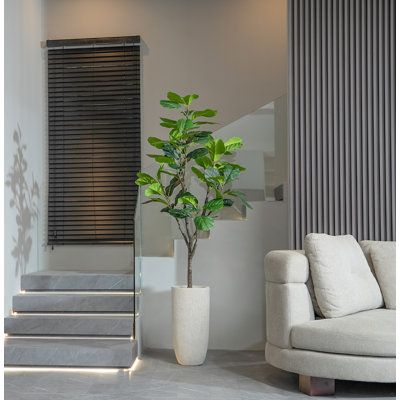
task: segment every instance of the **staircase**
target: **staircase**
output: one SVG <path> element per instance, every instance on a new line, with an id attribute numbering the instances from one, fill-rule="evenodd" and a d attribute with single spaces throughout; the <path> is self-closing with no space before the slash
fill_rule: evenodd
<path id="1" fill-rule="evenodd" d="M 122 272 L 80 272 L 42 271 L 21 276 L 21 293 L 13 297 L 13 312 L 11 316 L 6 317 L 4 323 L 5 337 L 4 362 L 5 366 L 94 367 L 130 368 L 137 356 L 137 342 L 133 339 L 134 313 L 133 273 Z"/>

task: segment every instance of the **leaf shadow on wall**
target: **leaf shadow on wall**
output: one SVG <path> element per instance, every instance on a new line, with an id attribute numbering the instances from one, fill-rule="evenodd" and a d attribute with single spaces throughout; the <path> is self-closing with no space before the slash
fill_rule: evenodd
<path id="1" fill-rule="evenodd" d="M 33 175 L 29 183 L 27 176 L 28 174 L 28 164 L 25 155 L 27 148 L 26 144 L 22 144 L 22 135 L 19 125 L 13 134 L 13 140 L 16 146 L 16 151 L 13 157 L 13 164 L 7 175 L 6 186 L 11 189 L 12 195 L 9 205 L 17 211 L 16 222 L 18 229 L 17 237 L 13 236 L 14 247 L 11 253 L 15 261 L 15 275 L 26 273 L 27 264 L 28 264 L 32 248 L 32 239 L 31 232 L 35 222 L 38 218 L 38 202 L 40 197 L 39 186 Z"/>

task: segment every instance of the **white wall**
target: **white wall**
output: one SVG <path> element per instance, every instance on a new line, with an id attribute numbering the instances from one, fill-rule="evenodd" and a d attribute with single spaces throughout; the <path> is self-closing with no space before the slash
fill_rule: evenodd
<path id="1" fill-rule="evenodd" d="M 288 248 L 287 217 L 287 202 L 253 202 L 253 210 L 248 211 L 246 221 L 217 221 L 209 239 L 200 241 L 193 264 L 193 278 L 195 284 L 211 286 L 211 319 L 209 348 L 214 349 L 263 349 L 265 345 L 265 284 L 263 262 L 265 254 L 271 250 Z M 170 286 L 186 284 L 186 248 L 183 240 L 178 240 L 175 246 L 176 258 L 144 258 L 142 268 L 143 305 L 142 310 L 142 328 L 143 346 L 148 347 L 172 348 Z"/>
<path id="2" fill-rule="evenodd" d="M 43 105 L 44 87 L 41 41 L 44 36 L 42 25 L 43 4 L 41 0 L 5 0 L 5 143 L 5 179 L 10 182 L 5 189 L 5 208 L 4 212 L 5 234 L 5 252 L 4 267 L 5 289 L 5 315 L 11 310 L 11 299 L 13 294 L 19 291 L 19 278 L 21 273 L 34 271 L 38 269 L 41 262 L 42 227 L 43 183 L 42 179 L 45 117 Z M 34 216 L 36 203 L 38 213 L 37 218 Z M 13 207 L 9 202 L 15 202 Z M 18 158 L 18 147 L 20 151 Z"/>

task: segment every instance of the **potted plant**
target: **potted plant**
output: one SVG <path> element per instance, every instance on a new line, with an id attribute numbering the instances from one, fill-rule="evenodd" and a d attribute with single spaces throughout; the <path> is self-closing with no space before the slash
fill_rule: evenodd
<path id="1" fill-rule="evenodd" d="M 177 119 L 161 118 L 161 126 L 169 129 L 169 136 L 166 141 L 155 137 L 149 137 L 148 142 L 162 153 L 148 155 L 159 164 L 158 171 L 154 176 L 141 172 L 137 174 L 136 185 L 147 186 L 144 193 L 149 199 L 143 204 L 155 202 L 162 204 L 161 212 L 167 213 L 176 221 L 178 228 L 187 247 L 187 285 L 172 288 L 173 333 L 175 356 L 181 365 L 199 365 L 203 363 L 207 352 L 209 331 L 210 287 L 194 286 L 192 278 L 192 264 L 198 243 L 200 231 L 210 231 L 221 210 L 225 207 L 231 207 L 236 199 L 248 207 L 244 194 L 231 188 L 231 184 L 245 168 L 228 160 L 236 150 L 242 147 L 242 138 L 233 137 L 226 141 L 214 138 L 212 131 L 203 129 L 206 125 L 214 123 L 208 120 L 216 115 L 218 111 L 210 109 L 196 110 L 191 108 L 192 102 L 200 96 L 194 94 L 183 96 L 168 91 L 167 99 L 159 101 L 162 107 L 179 111 L 181 116 Z M 200 198 L 189 191 L 192 178 L 198 181 L 205 194 Z"/>

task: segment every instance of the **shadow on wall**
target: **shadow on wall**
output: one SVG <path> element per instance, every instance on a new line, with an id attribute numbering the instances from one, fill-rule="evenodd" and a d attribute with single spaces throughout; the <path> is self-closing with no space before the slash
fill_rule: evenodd
<path id="1" fill-rule="evenodd" d="M 10 188 L 12 193 L 12 197 L 9 204 L 11 208 L 15 208 L 17 213 L 16 220 L 18 231 L 17 237 L 13 236 L 14 247 L 11 254 L 15 259 L 15 275 L 26 273 L 26 268 L 30 257 L 32 246 L 32 241 L 31 232 L 34 222 L 38 217 L 39 186 L 32 173 L 31 182 L 28 182 L 27 176 L 28 172 L 28 163 L 24 156 L 27 146 L 22 143 L 22 135 L 19 125 L 13 134 L 13 139 L 16 146 L 16 151 L 13 158 L 13 164 L 7 175 L 6 186 Z"/>

